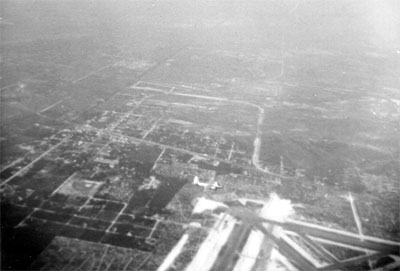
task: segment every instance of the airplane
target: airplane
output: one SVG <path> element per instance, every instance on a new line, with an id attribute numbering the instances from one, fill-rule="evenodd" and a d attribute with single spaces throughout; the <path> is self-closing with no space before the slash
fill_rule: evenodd
<path id="1" fill-rule="evenodd" d="M 203 187 L 205 189 L 216 190 L 222 188 L 222 185 L 218 182 L 208 183 L 200 182 L 200 181 L 197 175 L 196 177 L 195 175 L 194 179 L 193 184 L 196 185 Z"/>

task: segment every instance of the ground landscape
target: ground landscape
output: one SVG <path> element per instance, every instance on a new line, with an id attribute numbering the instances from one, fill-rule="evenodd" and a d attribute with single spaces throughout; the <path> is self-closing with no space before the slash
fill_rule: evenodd
<path id="1" fill-rule="evenodd" d="M 215 216 L 196 216 L 191 213 L 199 196 L 226 203 L 244 198 L 259 201 L 267 200 L 272 192 L 295 203 L 294 219 L 356 233 L 357 229 L 348 195 L 352 195 L 360 217 L 364 234 L 400 242 L 400 166 L 399 162 L 400 146 L 400 18 L 400 5 L 394 0 L 381 5 L 376 1 L 233 1 L 48 1 L 2 1 L 1 14 L 1 139 L 0 173 L 2 269 L 65 270 L 156 270 L 190 227 L 189 249 L 180 255 L 173 270 L 183 270 L 207 236 L 216 220 Z M 196 175 L 203 183 L 219 182 L 221 189 L 211 190 L 192 184 Z M 234 270 L 221 262 L 212 270 Z M 190 228 L 194 221 L 201 226 Z"/>

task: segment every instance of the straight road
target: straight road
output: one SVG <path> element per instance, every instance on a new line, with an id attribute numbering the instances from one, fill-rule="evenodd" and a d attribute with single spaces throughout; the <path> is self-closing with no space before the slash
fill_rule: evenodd
<path id="1" fill-rule="evenodd" d="M 166 95 L 171 95 L 188 97 L 202 99 L 212 100 L 220 102 L 227 102 L 240 104 L 250 106 L 258 110 L 258 115 L 256 135 L 253 145 L 254 146 L 252 158 L 252 162 L 256 169 L 272 176 L 284 179 L 292 179 L 286 176 L 269 171 L 267 167 L 262 165 L 259 159 L 261 148 L 262 142 L 261 138 L 262 134 L 262 127 L 264 119 L 264 110 L 261 106 L 248 102 L 237 100 L 231 100 L 224 98 L 212 96 L 192 94 L 176 92 L 171 92 L 163 90 L 150 88 L 142 88 L 134 86 L 130 88 L 147 91 L 153 91 L 162 93 Z M 161 144 L 159 145 L 163 147 L 175 149 L 174 147 Z M 226 160 L 216 159 L 214 160 L 226 162 L 232 164 L 232 162 Z M 205 155 L 199 155 L 209 159 L 213 158 Z M 184 151 L 181 149 L 176 149 L 179 151 Z M 151 142 L 155 144 L 159 144 L 159 143 Z M 148 143 L 150 141 L 145 141 Z M 242 165 L 239 166 L 243 167 Z"/>

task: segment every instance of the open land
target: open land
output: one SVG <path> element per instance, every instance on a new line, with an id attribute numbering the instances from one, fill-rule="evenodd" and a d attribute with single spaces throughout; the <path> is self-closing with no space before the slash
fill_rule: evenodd
<path id="1" fill-rule="evenodd" d="M 377 1 L 335 1 L 322 3 L 318 1 L 154 1 L 17 1 L 3 1 L 1 27 L 1 107 L 0 169 L 1 189 L 2 269 L 81 270 L 156 270 L 194 219 L 191 214 L 194 199 L 201 196 L 222 200 L 226 196 L 264 200 L 273 192 L 297 204 L 296 219 L 357 233 L 350 201 L 345 200 L 349 192 L 353 195 L 365 234 L 400 241 L 400 169 L 400 47 L 400 20 L 393 14 L 400 14 L 400 6 L 393 0 L 379 6 Z M 205 220 L 188 241 L 194 249 L 179 258 L 178 267 L 188 262 L 206 236 L 213 222 Z M 223 187 L 215 192 L 192 185 L 195 175 L 203 182 L 218 181 Z M 387 19 L 376 22 L 375 17 L 383 16 Z"/>

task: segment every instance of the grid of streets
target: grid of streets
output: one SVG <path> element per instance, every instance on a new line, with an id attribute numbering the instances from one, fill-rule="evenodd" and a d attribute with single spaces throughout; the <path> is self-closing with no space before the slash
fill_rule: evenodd
<path id="1" fill-rule="evenodd" d="M 257 141 L 260 134 L 258 127 L 262 121 L 263 110 L 256 105 L 207 95 L 205 90 L 138 81 L 134 86 L 116 94 L 108 101 L 101 105 L 92 118 L 72 129 L 65 129 L 55 134 L 35 148 L 43 151 L 15 161 L 1 170 L 2 197 L 9 202 L 12 215 L 17 229 L 27 227 L 38 232 L 106 245 L 138 250 L 147 253 L 152 253 L 157 243 L 169 243 L 164 240 L 173 226 L 177 238 L 187 225 L 189 215 L 179 211 L 185 219 L 179 221 L 167 218 L 162 213 L 178 191 L 197 175 L 204 181 L 212 181 L 217 171 L 241 172 L 245 169 L 254 169 L 252 163 L 257 166 Z M 253 152 L 239 141 L 240 137 L 245 138 L 254 148 Z M 268 172 L 267 168 L 259 168 L 263 172 Z M 171 246 L 177 240 L 171 240 Z"/>

